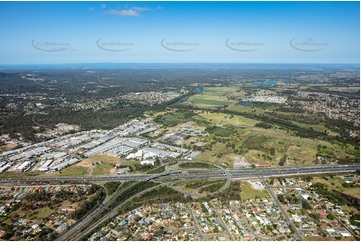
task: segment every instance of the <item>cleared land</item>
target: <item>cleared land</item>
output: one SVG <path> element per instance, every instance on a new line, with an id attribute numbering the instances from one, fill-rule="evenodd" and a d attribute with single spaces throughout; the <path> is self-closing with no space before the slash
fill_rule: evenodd
<path id="1" fill-rule="evenodd" d="M 358 198 L 360 198 L 360 187 L 344 187 L 342 184 L 346 182 L 345 180 L 338 176 L 333 176 L 335 177 L 327 177 L 327 181 L 325 178 L 321 177 L 314 177 L 312 180 L 313 183 L 315 183 L 319 182 L 326 185 L 331 189 L 334 189 L 345 194 Z"/>
<path id="2" fill-rule="evenodd" d="M 103 175 L 110 174 L 114 173 L 116 169 L 113 165 L 119 164 L 118 159 L 116 157 L 104 154 L 97 154 L 89 158 L 85 159 L 78 163 L 72 166 L 66 168 L 61 171 L 52 173 L 52 174 L 56 175 L 57 173 L 61 176 L 80 176 L 88 174 L 88 171 L 89 173 L 92 168 L 93 170 L 93 175 Z"/>
<path id="3" fill-rule="evenodd" d="M 240 187 L 241 185 L 241 199 L 247 199 L 264 198 L 268 198 L 270 197 L 266 189 L 262 190 L 257 190 L 252 188 L 252 185 L 248 182 L 241 182 Z"/>
<path id="4" fill-rule="evenodd" d="M 184 104 L 189 105 L 193 105 L 197 107 L 206 108 L 214 108 L 222 106 L 227 106 L 236 102 L 234 99 L 243 97 L 243 92 L 239 90 L 240 89 L 236 86 L 232 86 L 228 87 L 207 87 L 203 88 L 203 92 L 199 94 L 193 96 L 188 99 Z"/>
<path id="5" fill-rule="evenodd" d="M 359 151 L 356 147 L 349 144 L 342 144 L 331 138 L 329 142 L 324 139 L 312 137 L 313 138 L 300 137 L 304 130 L 310 133 L 317 132 L 326 134 L 330 137 L 334 137 L 339 134 L 329 129 L 321 122 L 322 118 L 314 114 L 279 111 L 282 107 L 282 104 L 260 103 L 253 103 L 250 105 L 242 105 L 237 103 L 242 99 L 244 94 L 237 85 L 226 87 L 205 87 L 203 93 L 192 96 L 185 104 L 204 109 L 202 110 L 195 110 L 192 118 L 198 125 L 206 127 L 206 131 L 210 134 L 204 141 L 209 148 L 196 158 L 198 160 L 204 160 L 224 164 L 229 167 L 232 166 L 233 161 L 232 156 L 237 155 L 244 156 L 249 162 L 254 164 L 258 162 L 269 162 L 274 166 L 278 166 L 281 160 L 285 159 L 285 165 L 308 165 L 315 164 L 317 153 L 326 158 L 325 163 L 329 162 L 355 160 L 359 160 Z M 268 128 L 256 126 L 262 122 L 258 117 L 272 118 L 273 123 L 264 123 L 270 127 Z M 295 130 L 290 129 L 281 123 L 277 124 L 276 120 L 287 120 L 287 125 L 292 124 Z M 231 114 L 223 113 L 222 110 L 234 112 Z M 214 110 L 217 108 L 223 108 L 218 111 Z M 173 117 L 180 123 L 180 119 Z M 242 115 L 250 115 L 248 118 Z M 228 105 L 224 110 L 224 105 Z"/>
<path id="6" fill-rule="evenodd" d="M 298 136 L 292 132 L 282 129 L 274 128 L 266 129 L 253 126 L 259 121 L 236 115 L 231 116 L 220 113 L 212 113 L 211 112 L 198 113 L 195 118 L 203 122 L 207 121 L 209 126 L 218 125 L 207 129 L 210 136 L 207 143 L 212 143 L 212 139 L 218 142 L 210 146 L 210 150 L 204 151 L 201 155 L 197 157 L 197 160 L 207 160 L 212 162 L 225 163 L 230 165 L 233 161 L 229 156 L 236 155 L 242 155 L 251 163 L 263 162 L 264 161 L 270 162 L 274 165 L 278 165 L 281 159 L 286 155 L 286 164 L 293 165 L 307 165 L 314 164 L 316 159 L 316 154 L 319 154 L 341 160 L 357 155 L 357 151 L 351 146 L 346 146 L 314 138 L 303 138 Z"/>

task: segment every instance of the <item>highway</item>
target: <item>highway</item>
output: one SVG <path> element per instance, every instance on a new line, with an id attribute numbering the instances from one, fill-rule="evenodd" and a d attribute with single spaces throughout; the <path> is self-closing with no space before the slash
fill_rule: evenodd
<path id="1" fill-rule="evenodd" d="M 219 178 L 225 179 L 228 175 L 223 171 L 226 170 L 229 175 L 232 179 L 248 179 L 260 177 L 269 177 L 286 176 L 297 175 L 318 174 L 327 173 L 348 172 L 360 170 L 360 164 L 353 164 L 351 165 L 328 165 L 320 166 L 298 167 L 271 168 L 267 169 L 224 169 L 222 171 L 218 171 L 215 169 L 209 169 L 209 172 L 199 173 L 190 173 L 180 172 L 167 175 L 167 178 L 181 179 L 182 178 L 192 179 Z M 0 183 L 20 183 L 57 182 L 89 182 L 112 181 L 140 181 L 151 177 L 151 175 L 143 174 L 126 174 L 124 175 L 116 175 L 94 176 L 70 177 L 48 177 L 17 178 L 1 179 Z M 182 170 L 186 172 L 186 169 Z"/>
<path id="2" fill-rule="evenodd" d="M 80 241 L 83 236 L 88 234 L 99 226 L 99 224 L 101 224 L 110 218 L 111 218 L 117 215 L 120 208 L 133 199 L 143 194 L 148 192 L 161 186 L 168 186 L 172 183 L 163 183 L 147 189 L 140 192 L 132 196 L 121 203 L 110 212 L 105 215 L 98 220 L 97 221 L 97 222 L 92 224 L 83 231 L 78 235 L 71 239 L 75 241 Z M 75 226 L 74 233 L 78 232 L 80 227 L 82 226 Z M 68 229 L 67 233 L 69 231 Z"/>
<path id="3" fill-rule="evenodd" d="M 214 169 L 209 169 L 209 172 L 193 173 L 189 172 L 185 169 L 172 172 L 167 172 L 154 175 L 142 174 L 136 175 L 132 174 L 128 175 L 85 176 L 81 177 L 54 177 L 48 178 L 44 177 L 40 178 L 35 177 L 31 178 L 18 178 L 4 179 L 0 180 L 0 183 L 18 183 L 61 182 L 88 182 L 111 181 L 138 181 L 118 193 L 111 199 L 107 202 L 96 208 L 75 224 L 68 230 L 57 238 L 57 240 L 65 240 L 74 239 L 74 235 L 76 240 L 89 233 L 101 223 L 112 216 L 116 210 L 136 196 L 138 196 L 154 188 L 148 189 L 135 195 L 118 205 L 117 208 L 104 215 L 94 223 L 94 218 L 99 217 L 101 213 L 118 199 L 122 194 L 135 186 L 147 181 L 164 177 L 168 179 L 204 179 L 208 178 L 217 179 L 223 179 L 227 180 L 226 186 L 221 189 L 227 188 L 232 179 L 263 179 L 269 177 L 314 174 L 348 172 L 359 170 L 360 168 L 359 164 L 353 164 L 351 165 L 332 165 L 301 167 L 293 167 L 262 169 L 224 169 L 223 167 L 215 166 L 220 170 Z M 296 234 L 299 239 L 303 238 Z M 277 203 L 278 200 L 274 198 Z"/>
<path id="4" fill-rule="evenodd" d="M 159 178 L 165 175 L 171 175 L 174 173 L 169 173 L 165 174 L 159 174 L 148 177 L 141 180 L 129 186 L 115 195 L 115 196 L 106 203 L 99 206 L 88 214 L 80 221 L 74 225 L 64 233 L 59 236 L 56 240 L 58 240 L 62 241 L 70 238 L 87 226 L 92 220 L 98 216 L 107 208 L 112 204 L 116 202 L 117 199 L 127 191 L 140 184 L 151 180 Z M 120 204 L 122 205 L 126 203 L 129 199 Z M 100 223 L 99 222 L 98 220 L 96 224 Z M 135 195 L 139 195 L 141 193 L 139 193 Z"/>

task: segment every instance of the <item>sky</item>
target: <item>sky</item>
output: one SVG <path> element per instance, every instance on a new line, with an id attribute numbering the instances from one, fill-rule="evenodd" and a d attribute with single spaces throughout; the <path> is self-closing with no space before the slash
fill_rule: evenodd
<path id="1" fill-rule="evenodd" d="M 0 25 L 1 29 L 0 46 L 0 64 L 57 64 L 80 63 L 354 63 L 358 64 L 360 59 L 360 2 L 0 2 Z"/>

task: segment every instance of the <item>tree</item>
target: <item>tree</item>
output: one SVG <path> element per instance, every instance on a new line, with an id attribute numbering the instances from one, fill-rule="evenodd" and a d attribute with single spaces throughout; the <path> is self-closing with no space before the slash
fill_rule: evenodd
<path id="1" fill-rule="evenodd" d="M 271 147 L 273 148 L 270 148 L 270 155 L 273 156 L 275 155 L 275 148 Z"/>
<path id="2" fill-rule="evenodd" d="M 287 156 L 288 155 L 285 155 L 280 159 L 279 164 L 280 166 L 284 166 L 286 162 Z"/>
<path id="3" fill-rule="evenodd" d="M 310 216 L 311 217 L 314 219 L 316 219 L 314 220 L 318 223 L 320 219 L 320 215 L 317 213 L 311 213 Z"/>
<path id="4" fill-rule="evenodd" d="M 284 204 L 287 204 L 287 202 L 285 198 L 282 194 L 278 194 L 277 197 L 280 202 Z"/>
<path id="5" fill-rule="evenodd" d="M 305 209 L 309 210 L 312 209 L 311 205 L 305 200 L 303 199 L 301 203 L 302 204 L 302 208 Z"/>
<path id="6" fill-rule="evenodd" d="M 329 213 L 327 216 L 328 219 L 330 220 L 334 220 L 335 218 L 333 214 Z"/>

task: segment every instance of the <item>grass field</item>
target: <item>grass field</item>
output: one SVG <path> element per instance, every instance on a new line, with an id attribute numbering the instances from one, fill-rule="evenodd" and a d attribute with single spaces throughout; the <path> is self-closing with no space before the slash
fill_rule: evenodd
<path id="1" fill-rule="evenodd" d="M 225 156 L 235 154 L 242 155 L 251 163 L 263 161 L 272 162 L 276 167 L 283 156 L 287 155 L 286 164 L 293 165 L 309 165 L 315 163 L 316 154 L 319 154 L 341 160 L 347 157 L 357 157 L 359 152 L 349 145 L 344 146 L 336 143 L 332 143 L 314 138 L 302 138 L 289 131 L 282 129 L 275 128 L 267 129 L 255 127 L 253 126 L 259 122 L 253 119 L 243 117 L 239 115 L 233 115 L 233 119 L 230 115 L 219 113 L 214 113 L 206 111 L 197 111 L 197 115 L 193 117 L 203 123 L 207 122 L 209 127 L 213 124 L 219 126 L 207 129 L 211 135 L 209 141 L 216 140 L 219 142 L 225 142 L 229 143 L 218 150 L 218 145 L 213 145 L 210 150 L 204 152 L 196 159 L 229 164 L 233 162 Z M 220 138 L 227 139 L 221 141 Z"/>
<path id="2" fill-rule="evenodd" d="M 207 108 L 211 108 L 230 105 L 236 102 L 236 101 L 231 99 L 240 98 L 243 96 L 243 92 L 239 91 L 237 86 L 230 86 L 228 87 L 207 87 L 203 88 L 203 92 L 199 94 L 191 96 L 184 104 L 188 105 L 192 105 L 198 107 Z"/>
<path id="3" fill-rule="evenodd" d="M 212 146 L 211 150 L 206 150 L 208 151 L 203 152 L 195 158 L 195 160 L 213 162 L 219 164 L 227 164 L 228 167 L 231 167 L 231 164 L 233 164 L 233 159 L 232 159 L 227 156 L 232 154 L 232 150 L 224 144 L 222 143 L 216 143 L 216 144 Z"/>
<path id="4" fill-rule="evenodd" d="M 49 216 L 53 213 L 54 213 L 54 210 L 49 208 L 50 207 L 44 207 L 40 209 L 38 209 L 36 210 L 35 215 L 36 218 L 45 218 Z"/>
<path id="5" fill-rule="evenodd" d="M 172 109 L 171 109 L 167 112 L 163 112 L 160 114 L 156 114 L 155 116 L 157 117 L 153 120 L 156 121 L 158 123 L 160 123 L 166 126 L 176 126 L 177 124 L 184 123 L 190 121 L 190 120 L 194 114 L 193 112 L 190 112 L 186 110 Z"/>
<path id="6" fill-rule="evenodd" d="M 93 175 L 102 175 L 113 174 L 116 170 L 115 166 L 116 164 L 112 162 L 110 163 L 102 163 L 98 165 L 94 168 Z"/>
<path id="7" fill-rule="evenodd" d="M 102 175 L 113 174 L 116 170 L 116 169 L 115 165 L 119 165 L 118 158 L 117 158 L 113 156 L 102 154 L 91 157 L 94 159 L 92 160 L 98 161 L 98 163 L 94 168 L 93 175 Z"/>
<path id="8" fill-rule="evenodd" d="M 209 193 L 213 193 L 221 189 L 226 183 L 226 181 L 221 181 L 201 188 L 199 192 L 202 193 L 204 192 Z"/>
<path id="9" fill-rule="evenodd" d="M 240 127 L 252 127 L 256 124 L 260 122 L 259 121 L 240 116 L 241 115 L 232 115 L 220 113 L 213 113 L 206 111 L 198 111 L 196 112 L 197 116 L 195 118 L 199 120 L 204 120 L 211 121 L 212 123 L 224 125 L 230 125 Z"/>
<path id="10" fill-rule="evenodd" d="M 257 190 L 253 189 L 251 184 L 247 182 L 241 182 L 241 199 L 255 199 L 256 197 L 261 198 L 269 198 L 270 196 L 267 191 L 266 189 L 262 190 Z"/>
<path id="11" fill-rule="evenodd" d="M 280 160 L 286 157 L 286 165 L 310 165 L 315 163 L 316 153 L 326 157 L 328 162 L 355 160 L 359 160 L 359 150 L 351 145 L 344 145 L 331 138 L 339 134 L 327 128 L 323 122 L 324 116 L 307 113 L 290 112 L 285 109 L 283 104 L 265 103 L 253 103 L 250 105 L 242 105 L 238 103 L 244 96 L 244 92 L 240 90 L 240 86 L 233 85 L 228 87 L 204 87 L 203 92 L 190 97 L 184 104 L 193 106 L 204 109 L 202 110 L 195 110 L 192 118 L 198 125 L 206 127 L 207 131 L 210 135 L 205 141 L 210 149 L 204 152 L 196 159 L 210 161 L 219 163 L 232 164 L 230 157 L 233 155 L 242 155 L 251 163 L 266 161 L 271 163 L 276 166 L 279 164 Z M 330 141 L 320 138 L 299 138 L 303 132 L 317 132 L 321 134 L 328 135 Z M 262 119 L 271 121 L 271 127 L 268 129 L 255 127 Z M 174 113 L 169 119 L 178 124 L 183 120 Z M 226 106 L 225 110 L 235 112 L 232 114 L 226 114 L 215 109 Z M 218 143 L 226 143 L 223 150 L 219 151 L 214 141 Z M 241 115 L 247 115 L 255 116 L 255 118 L 247 118 Z"/>
<path id="12" fill-rule="evenodd" d="M 1 173 L 0 174 L 0 179 L 17 178 L 21 178 L 34 177 L 38 176 L 45 175 L 45 173 L 39 172 L 34 172 L 20 173 L 8 171 L 5 172 Z"/>
<path id="13" fill-rule="evenodd" d="M 55 175 L 66 176 L 83 176 L 89 173 L 93 166 L 93 175 L 100 175 L 111 174 L 115 172 L 115 167 L 112 165 L 117 164 L 118 164 L 117 160 L 119 159 L 116 157 L 104 154 L 97 154 L 93 156 L 85 159 L 80 162 L 75 164 L 60 171 L 51 173 L 51 174 Z M 97 165 L 93 165 L 94 163 L 98 163 Z"/>
<path id="14" fill-rule="evenodd" d="M 341 192 L 346 194 L 360 199 L 360 189 L 359 187 L 349 188 L 343 187 L 342 184 L 343 182 L 344 184 L 345 180 L 338 176 L 334 176 L 333 178 L 329 177 L 328 176 L 327 180 L 321 177 L 315 177 L 312 179 L 312 183 L 316 183 L 319 182 L 326 185 L 331 189 L 334 189 Z"/>
<path id="15" fill-rule="evenodd" d="M 161 173 L 165 171 L 165 167 L 163 166 L 159 167 L 157 167 L 146 172 L 148 174 L 154 174 Z"/>
<path id="16" fill-rule="evenodd" d="M 86 175 L 89 169 L 90 168 L 88 168 L 81 166 L 74 165 L 69 167 L 68 167 L 62 170 L 62 171 L 51 173 L 55 175 L 57 174 L 61 176 L 82 176 Z"/>

